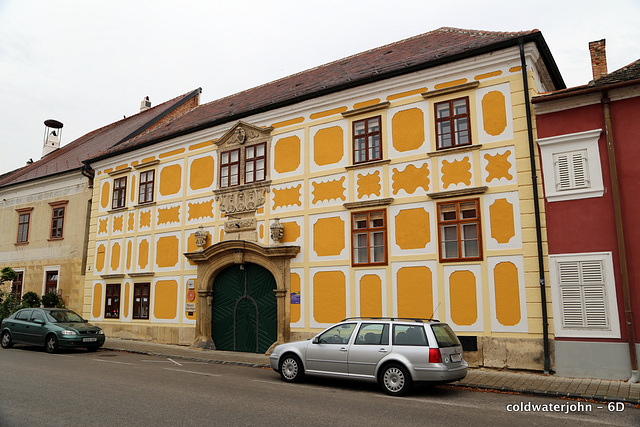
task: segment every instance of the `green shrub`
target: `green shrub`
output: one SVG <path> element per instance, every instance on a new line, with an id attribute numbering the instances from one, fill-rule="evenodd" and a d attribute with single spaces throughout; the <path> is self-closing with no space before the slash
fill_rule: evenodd
<path id="1" fill-rule="evenodd" d="M 35 292 L 31 291 L 27 292 L 22 296 L 21 307 L 22 308 L 40 307 L 41 303 L 41 299 L 40 298 Z"/>
<path id="2" fill-rule="evenodd" d="M 5 318 L 12 314 L 20 308 L 21 308 L 14 294 L 5 294 L 2 302 L 0 305 L 0 321 Z"/>
<path id="3" fill-rule="evenodd" d="M 42 306 L 46 307 L 65 308 L 64 299 L 55 292 L 51 292 L 42 296 Z"/>

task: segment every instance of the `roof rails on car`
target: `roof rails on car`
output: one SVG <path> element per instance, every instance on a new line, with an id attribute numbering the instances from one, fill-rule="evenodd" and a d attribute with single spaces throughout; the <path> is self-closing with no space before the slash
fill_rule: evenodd
<path id="1" fill-rule="evenodd" d="M 431 322 L 439 322 L 439 319 L 425 318 L 416 318 L 394 317 L 377 317 L 361 316 L 356 317 L 349 317 L 342 320 L 342 322 L 352 320 L 381 320 L 400 321 Z"/>

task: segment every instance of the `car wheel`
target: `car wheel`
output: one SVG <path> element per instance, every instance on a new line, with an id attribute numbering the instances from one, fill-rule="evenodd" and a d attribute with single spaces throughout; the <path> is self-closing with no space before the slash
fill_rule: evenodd
<path id="1" fill-rule="evenodd" d="M 300 360 L 297 356 L 293 355 L 285 355 L 281 361 L 279 369 L 282 379 L 287 382 L 298 382 L 304 377 L 304 372 L 302 364 Z"/>
<path id="2" fill-rule="evenodd" d="M 13 343 L 11 339 L 11 335 L 9 331 L 4 331 L 0 339 L 0 344 L 3 348 L 7 349 L 12 347 Z"/>
<path id="3" fill-rule="evenodd" d="M 98 347 L 96 346 L 89 346 L 91 347 L 87 347 L 87 351 L 92 352 L 96 352 L 98 349 Z"/>
<path id="4" fill-rule="evenodd" d="M 380 385 L 387 394 L 395 396 L 401 396 L 407 394 L 411 387 L 412 383 L 411 377 L 403 366 L 398 364 L 390 364 L 383 368 L 379 378 Z"/>
<path id="5" fill-rule="evenodd" d="M 54 353 L 58 351 L 58 341 L 55 335 L 50 335 L 46 337 L 45 342 L 45 351 L 48 353 Z"/>

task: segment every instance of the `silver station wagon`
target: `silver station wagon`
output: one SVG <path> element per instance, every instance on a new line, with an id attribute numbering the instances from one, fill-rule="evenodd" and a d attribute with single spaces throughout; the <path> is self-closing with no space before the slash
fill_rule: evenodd
<path id="1" fill-rule="evenodd" d="M 468 365 L 463 356 L 462 346 L 456 335 L 446 323 L 431 319 L 371 318 L 347 318 L 319 334 L 312 339 L 278 345 L 270 356 L 271 367 L 287 382 L 299 382 L 305 374 L 329 377 L 342 377 L 377 382 L 387 394 L 398 396 L 406 394 L 414 383 L 442 384 L 459 380 L 466 376 Z"/>

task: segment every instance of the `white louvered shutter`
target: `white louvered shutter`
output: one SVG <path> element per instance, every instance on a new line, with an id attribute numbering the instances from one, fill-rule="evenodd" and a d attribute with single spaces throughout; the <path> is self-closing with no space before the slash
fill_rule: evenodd
<path id="1" fill-rule="evenodd" d="M 609 329 L 607 306 L 607 297 L 605 287 L 603 264 L 599 259 L 594 261 L 575 261 L 558 263 L 560 292 L 562 312 L 562 321 L 563 327 L 571 329 Z"/>
<path id="2" fill-rule="evenodd" d="M 572 152 L 554 154 L 553 159 L 556 178 L 556 188 L 558 191 L 590 187 L 587 164 L 587 154 L 586 149 Z"/>

